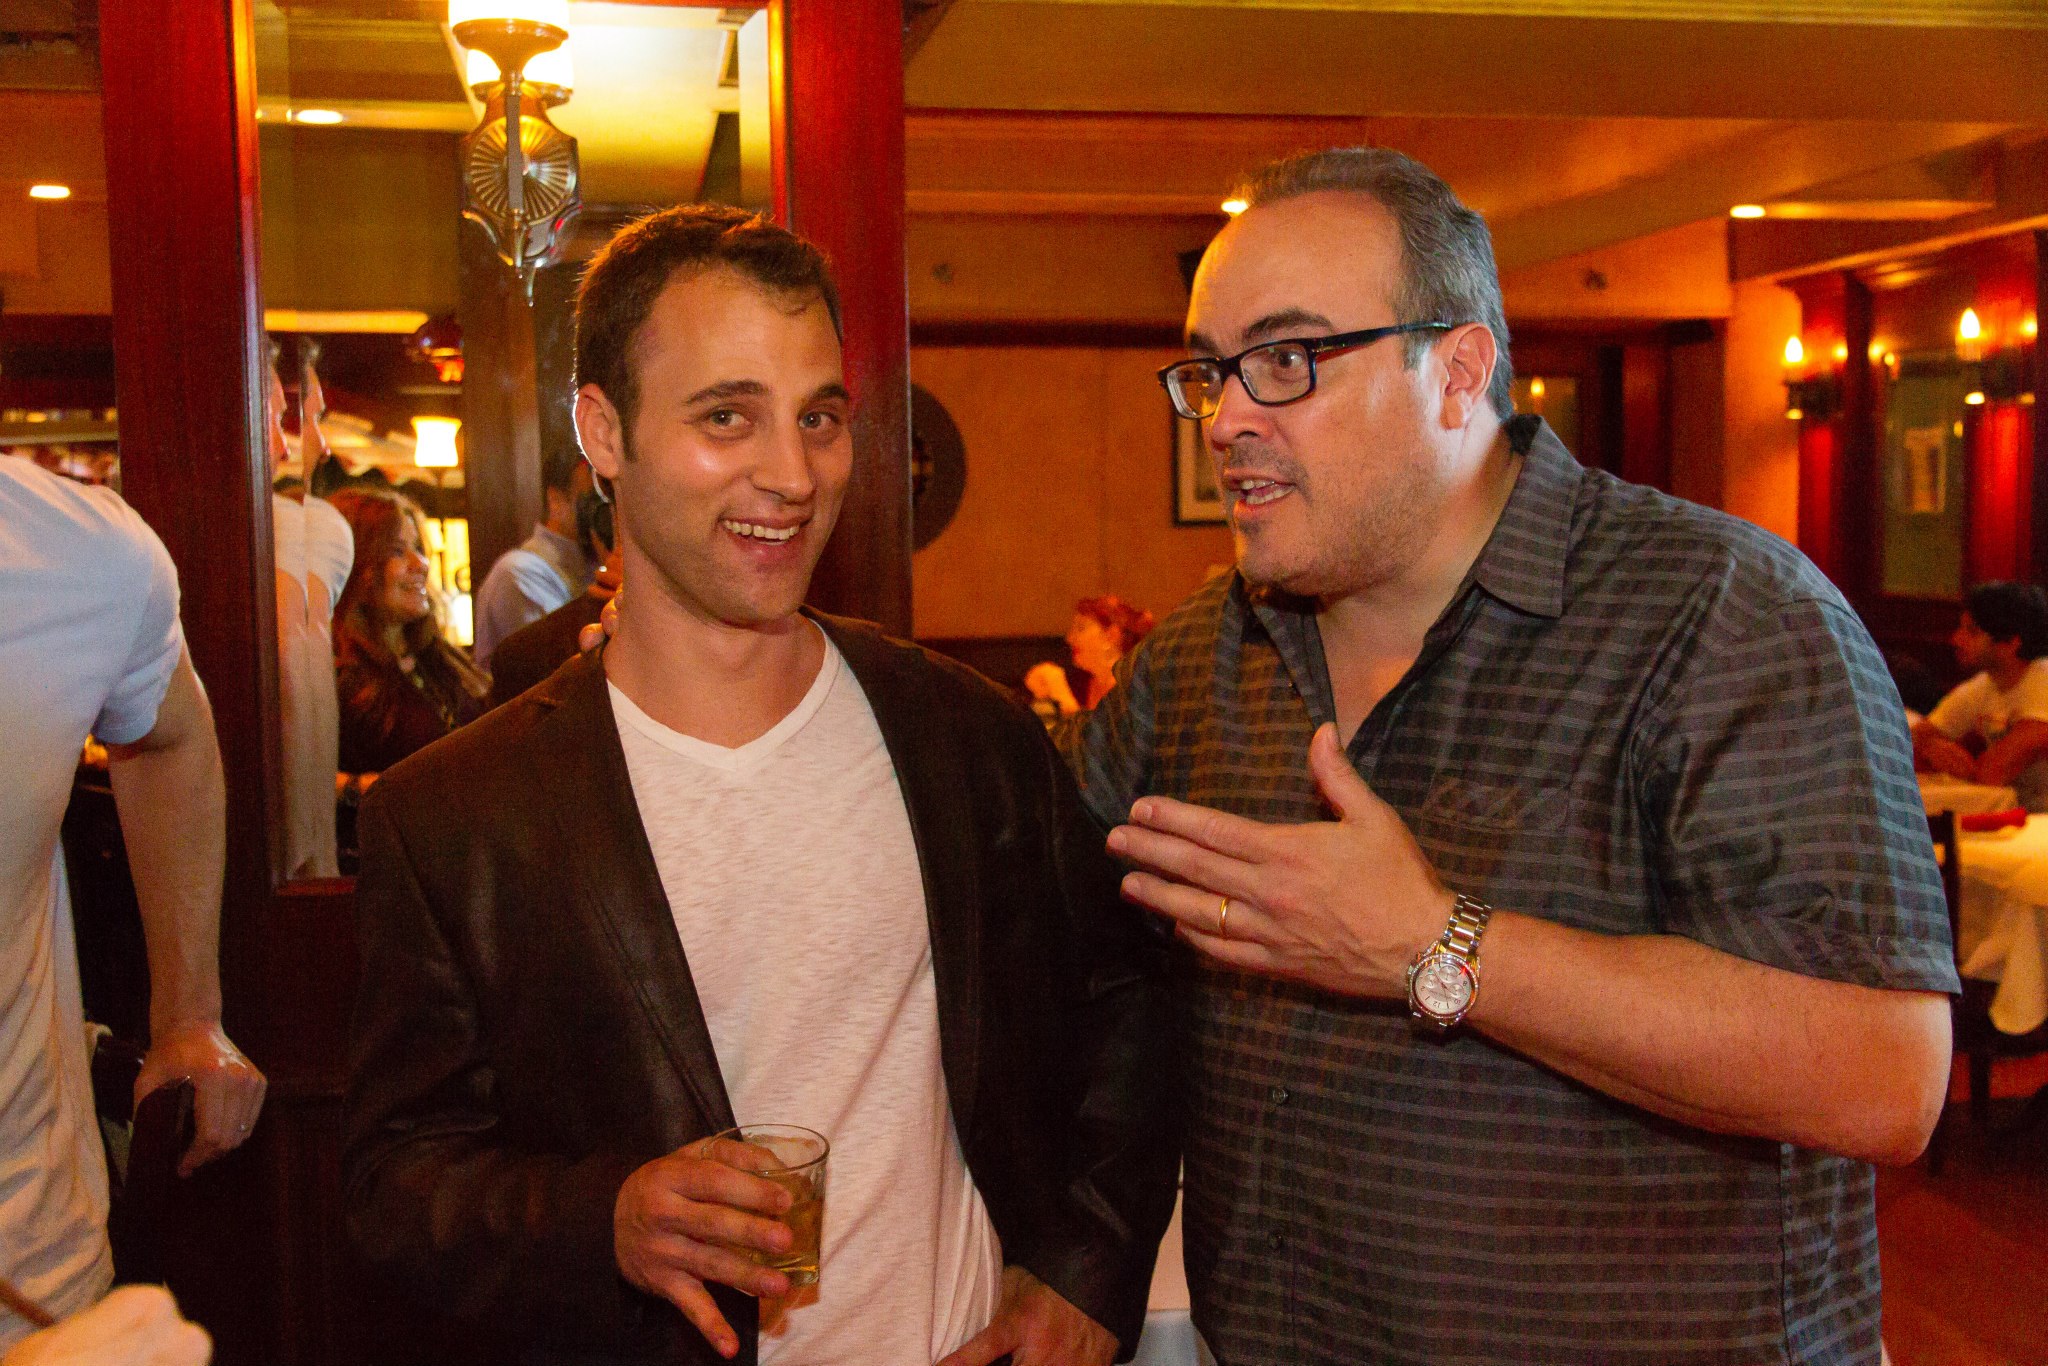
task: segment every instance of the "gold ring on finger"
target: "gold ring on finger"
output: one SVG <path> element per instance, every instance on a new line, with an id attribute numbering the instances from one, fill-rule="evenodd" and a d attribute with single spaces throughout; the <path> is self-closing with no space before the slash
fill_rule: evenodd
<path id="1" fill-rule="evenodd" d="M 1220 900 L 1217 930 L 1217 938 L 1228 938 L 1227 925 L 1231 899 L 1226 896 Z"/>

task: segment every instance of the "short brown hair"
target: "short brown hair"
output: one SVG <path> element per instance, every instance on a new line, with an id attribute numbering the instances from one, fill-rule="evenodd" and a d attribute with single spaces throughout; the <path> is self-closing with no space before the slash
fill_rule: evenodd
<path id="1" fill-rule="evenodd" d="M 694 204 L 668 208 L 639 219 L 620 229 L 589 263 L 578 292 L 576 310 L 576 381 L 602 389 L 630 430 L 640 397 L 633 361 L 636 342 L 660 294 L 679 272 L 721 266 L 734 270 L 772 293 L 822 298 L 837 332 L 841 329 L 840 301 L 825 258 L 817 247 L 761 214 L 728 206 Z"/>
<path id="2" fill-rule="evenodd" d="M 1503 421 L 1513 414 L 1513 372 L 1501 290 L 1490 234 L 1483 217 L 1462 203 L 1444 180 L 1423 164 L 1391 148 L 1350 146 L 1298 154 L 1260 168 L 1239 184 L 1234 195 L 1254 207 L 1326 190 L 1364 193 L 1379 202 L 1395 220 L 1401 246 L 1402 278 L 1391 301 L 1399 320 L 1484 324 L 1494 337 L 1498 355 L 1487 393 L 1492 409 Z M 1423 333 L 1406 339 L 1405 358 L 1411 368 L 1436 334 Z"/>

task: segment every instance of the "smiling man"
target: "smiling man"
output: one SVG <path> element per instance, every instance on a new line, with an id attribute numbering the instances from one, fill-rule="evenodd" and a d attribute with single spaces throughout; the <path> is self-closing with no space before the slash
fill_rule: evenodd
<path id="1" fill-rule="evenodd" d="M 510 1331 L 527 1361 L 848 1363 L 1099 1366 L 1134 1347 L 1157 1243 L 1172 1207 L 1177 1153 L 1160 941 L 1117 896 L 1117 874 L 1042 728 L 978 678 L 866 626 L 802 610 L 810 578 L 839 511 L 853 461 L 835 289 L 814 247 L 737 209 L 668 210 L 625 228 L 591 264 L 579 295 L 577 425 L 588 460 L 615 502 L 625 585 L 615 638 L 509 705 L 383 776 L 362 810 L 365 958 L 346 1152 L 349 1228 L 366 1256 L 445 1312 Z M 711 1136 L 758 1122 L 804 1125 L 831 1140 L 820 1282 L 800 1291 L 759 1259 L 789 1249 L 788 1197 Z"/>
<path id="2" fill-rule="evenodd" d="M 1193 284 L 1186 359 L 1161 374 L 1182 415 L 1201 419 L 1228 498 L 1239 564 L 1172 614 L 1120 668 L 1121 684 L 1064 738 L 1112 850 L 1135 865 L 1126 894 L 1176 922 L 1185 948 L 1176 976 L 1190 1055 L 1185 1245 L 1197 1324 L 1230 1366 L 1318 1363 L 1877 1363 L 1879 1295 L 1870 1161 L 1907 1161 L 1923 1147 L 1946 1089 L 1953 963 L 1896 695 L 1854 612 L 1797 551 L 1749 525 L 1580 467 L 1543 423 L 1514 416 L 1500 292 L 1486 226 L 1429 170 L 1392 151 L 1317 152 L 1266 169 L 1240 193 L 1252 206 L 1218 234 Z"/>

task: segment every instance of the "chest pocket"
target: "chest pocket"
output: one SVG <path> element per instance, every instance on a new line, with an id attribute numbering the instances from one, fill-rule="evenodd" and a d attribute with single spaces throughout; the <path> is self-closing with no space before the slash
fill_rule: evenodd
<path id="1" fill-rule="evenodd" d="M 1572 798 L 1566 786 L 1551 784 L 1495 784 L 1459 776 L 1437 778 L 1409 822 L 1418 843 L 1446 883 L 1453 889 L 1501 905 L 1521 907 L 1554 906 L 1587 852 L 1573 835 Z"/>

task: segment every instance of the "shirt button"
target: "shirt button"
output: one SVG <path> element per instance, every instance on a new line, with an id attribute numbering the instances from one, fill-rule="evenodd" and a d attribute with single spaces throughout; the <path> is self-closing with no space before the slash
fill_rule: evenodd
<path id="1" fill-rule="evenodd" d="M 1286 1087 L 1276 1084 L 1269 1089 L 1269 1101 L 1276 1106 L 1286 1105 L 1290 1098 L 1290 1093 Z"/>
<path id="2" fill-rule="evenodd" d="M 1268 1240 L 1270 1247 L 1275 1251 L 1281 1250 L 1284 1246 L 1285 1240 L 1281 1233 L 1276 1231 L 1269 1233 Z"/>

